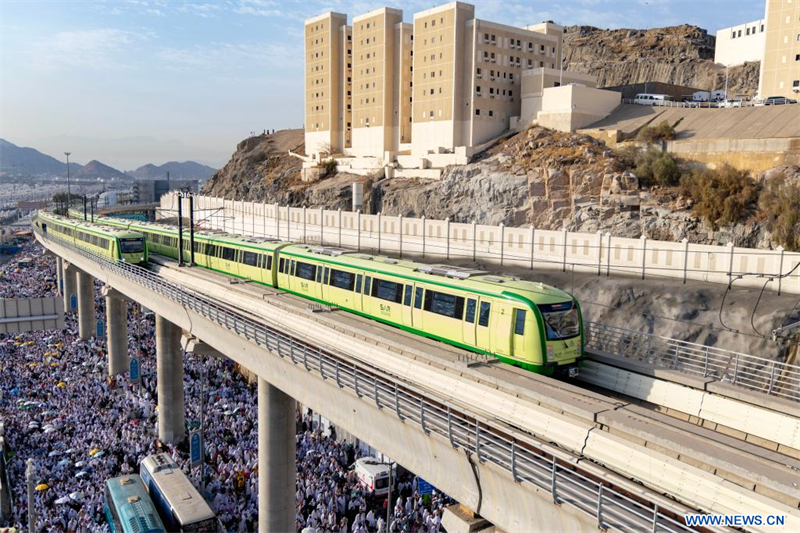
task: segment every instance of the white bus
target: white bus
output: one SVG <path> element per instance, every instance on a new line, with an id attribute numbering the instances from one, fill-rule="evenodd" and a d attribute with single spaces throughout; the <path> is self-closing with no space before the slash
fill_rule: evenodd
<path id="1" fill-rule="evenodd" d="M 671 99 L 670 95 L 662 94 L 638 93 L 634 99 L 634 103 L 640 105 L 647 105 L 651 106 L 656 105 L 663 105 L 667 101 Z"/>
<path id="2" fill-rule="evenodd" d="M 218 521 L 214 513 L 180 468 L 167 453 L 147 456 L 140 465 L 140 475 L 146 487 L 155 506 L 158 510 L 168 531 L 173 532 L 191 532 L 214 533 L 218 532 Z"/>

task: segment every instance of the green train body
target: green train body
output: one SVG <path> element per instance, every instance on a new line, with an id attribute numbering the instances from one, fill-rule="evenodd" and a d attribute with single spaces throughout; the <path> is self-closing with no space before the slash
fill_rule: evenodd
<path id="1" fill-rule="evenodd" d="M 147 243 L 142 234 L 117 225 L 93 224 L 40 211 L 34 222 L 42 231 L 46 235 L 52 234 L 67 240 L 78 247 L 109 258 L 121 260 L 133 264 L 145 264 L 148 259 Z"/>
<path id="2" fill-rule="evenodd" d="M 570 294 L 547 285 L 481 271 L 445 265 L 433 265 L 372 255 L 357 251 L 282 242 L 270 239 L 245 237 L 209 231 L 196 231 L 193 259 L 196 265 L 270 286 L 377 320 L 419 335 L 439 340 L 474 352 L 488 354 L 509 363 L 535 372 L 547 374 L 576 367 L 584 352 L 583 323 L 579 304 Z M 103 218 L 100 223 L 119 226 L 144 236 L 150 253 L 178 259 L 178 227 L 158 224 Z M 189 237 L 184 234 L 184 261 L 189 259 Z"/>

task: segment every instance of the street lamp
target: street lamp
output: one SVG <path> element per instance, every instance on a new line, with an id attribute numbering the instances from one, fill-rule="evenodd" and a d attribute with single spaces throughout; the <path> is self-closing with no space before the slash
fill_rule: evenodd
<path id="1" fill-rule="evenodd" d="M 70 177 L 69 157 L 71 154 L 71 152 L 65 150 L 64 155 L 66 156 L 67 164 L 67 181 L 68 189 L 67 206 L 67 210 L 69 210 L 69 208 L 71 200 Z"/>

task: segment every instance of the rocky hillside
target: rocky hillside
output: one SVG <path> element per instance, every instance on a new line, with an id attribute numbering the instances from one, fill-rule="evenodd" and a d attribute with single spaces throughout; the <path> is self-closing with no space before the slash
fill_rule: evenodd
<path id="1" fill-rule="evenodd" d="M 589 26 L 572 26 L 565 29 L 565 55 L 568 70 L 595 75 L 598 79 L 598 86 L 602 87 L 644 82 L 663 82 L 709 90 L 725 88 L 725 68 L 714 64 L 715 37 L 707 34 L 706 30 L 690 25 L 642 30 L 631 29 L 605 30 Z M 729 93 L 753 95 L 757 89 L 758 84 L 759 62 L 752 62 L 729 69 Z"/>
<path id="2" fill-rule="evenodd" d="M 203 192 L 232 199 L 347 210 L 351 208 L 351 184 L 356 181 L 366 184 L 364 200 L 369 212 L 467 222 L 474 220 L 479 224 L 534 225 L 540 228 L 593 232 L 602 231 L 633 238 L 643 235 L 656 239 L 678 241 L 685 238 L 697 243 L 734 243 L 739 246 L 770 247 L 770 234 L 757 216 L 752 216 L 735 225 L 715 228 L 693 214 L 691 200 L 683 196 L 679 188 L 641 188 L 637 177 L 628 170 L 624 160 L 602 143 L 588 136 L 560 133 L 537 126 L 503 141 L 469 165 L 448 167 L 439 181 L 412 179 L 383 179 L 383 173 L 366 177 L 340 173 L 317 182 L 307 183 L 300 180 L 300 160 L 288 155 L 286 147 L 302 140 L 300 130 L 288 130 L 272 136 L 253 137 L 242 142 L 229 163 L 209 180 Z M 781 172 L 800 184 L 800 168 L 774 169 L 770 176 Z"/>

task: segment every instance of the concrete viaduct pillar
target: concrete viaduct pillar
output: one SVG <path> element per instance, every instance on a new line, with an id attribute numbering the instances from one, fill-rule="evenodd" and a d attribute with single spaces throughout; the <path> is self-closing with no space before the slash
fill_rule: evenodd
<path id="1" fill-rule="evenodd" d="M 259 377 L 258 382 L 258 445 L 259 467 L 258 477 L 259 493 L 259 533 L 270 533 L 295 531 L 295 485 L 296 481 L 295 452 L 295 400 Z"/>
<path id="2" fill-rule="evenodd" d="M 157 385 L 158 389 L 158 430 L 159 438 L 164 442 L 177 444 L 185 440 L 185 427 L 183 373 L 183 350 L 181 346 L 181 329 L 161 316 L 156 314 Z"/>
<path id="3" fill-rule="evenodd" d="M 73 266 L 65 261 L 62 260 L 63 295 L 65 312 L 71 312 L 72 310 L 70 303 L 71 295 L 77 293 L 76 286 L 76 275 L 77 269 Z"/>
<path id="4" fill-rule="evenodd" d="M 78 285 L 78 312 L 79 336 L 84 340 L 89 340 L 95 332 L 95 317 L 94 278 L 90 275 L 82 271 L 78 271 L 77 275 Z"/>
<path id="5" fill-rule="evenodd" d="M 63 272 L 64 262 L 62 258 L 56 255 L 56 272 L 57 290 L 57 294 L 61 296 L 64 294 L 63 287 Z"/>
<path id="6" fill-rule="evenodd" d="M 112 376 L 126 372 L 129 366 L 128 349 L 128 319 L 127 300 L 123 295 L 107 286 L 103 291 L 106 303 L 106 318 L 108 342 L 108 375 Z"/>

